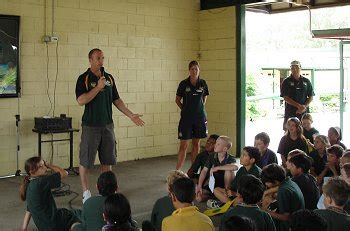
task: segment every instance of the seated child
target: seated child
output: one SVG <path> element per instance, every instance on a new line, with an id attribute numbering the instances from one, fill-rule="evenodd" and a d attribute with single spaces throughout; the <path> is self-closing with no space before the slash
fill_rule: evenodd
<path id="1" fill-rule="evenodd" d="M 317 203 L 319 199 L 320 194 L 315 177 L 309 174 L 309 171 L 311 167 L 311 158 L 305 155 L 296 155 L 289 160 L 290 166 L 290 171 L 292 176 L 292 180 L 298 185 L 303 194 L 306 209 L 313 210 L 317 208 Z"/>
<path id="2" fill-rule="evenodd" d="M 300 210 L 293 213 L 291 219 L 291 227 L 290 231 L 309 231 L 313 230 L 322 231 L 327 231 L 327 223 L 324 218 L 317 214 L 316 212 L 308 210 Z"/>
<path id="3" fill-rule="evenodd" d="M 339 176 L 340 174 L 340 165 L 339 159 L 341 158 L 344 151 L 342 147 L 340 145 L 336 144 L 334 145 L 333 145 L 327 149 L 327 162 L 324 169 L 323 170 L 319 175 L 317 178 L 318 183 L 319 182 L 323 182 L 324 177 L 330 177 Z"/>
<path id="4" fill-rule="evenodd" d="M 345 205 L 349 199 L 350 191 L 350 187 L 343 179 L 337 178 L 332 178 L 327 181 L 323 186 L 323 192 L 325 197 L 324 200 L 324 205 L 326 209 L 318 209 L 314 211 L 324 218 L 327 222 L 327 230 L 330 231 L 346 230 L 350 225 L 350 215 L 346 213 L 343 209 Z"/>
<path id="5" fill-rule="evenodd" d="M 72 212 L 67 209 L 61 208 L 62 209 L 57 209 L 55 201 L 52 194 L 51 189 L 57 188 L 61 186 L 61 180 L 69 174 L 66 171 L 60 167 L 45 163 L 46 162 L 39 157 L 31 157 L 25 161 L 25 170 L 28 175 L 24 179 L 23 183 L 20 188 L 20 196 L 22 200 L 27 202 L 27 210 L 23 222 L 22 229 L 27 230 L 28 225 L 32 216 L 35 224 L 38 230 L 69 230 L 79 223 L 80 221 Z M 46 175 L 48 168 L 55 172 L 50 175 Z"/>
<path id="6" fill-rule="evenodd" d="M 311 114 L 307 113 L 305 113 L 302 117 L 301 119 L 303 128 L 303 134 L 308 141 L 312 144 L 314 144 L 314 136 L 318 134 L 319 134 L 318 130 L 317 130 L 313 127 L 312 126 L 313 120 Z"/>
<path id="7" fill-rule="evenodd" d="M 258 149 L 254 147 L 248 146 L 247 146 L 243 148 L 242 153 L 240 157 L 240 163 L 242 166 L 237 172 L 235 177 L 234 178 L 231 182 L 229 190 L 226 189 L 228 188 L 222 188 L 218 187 L 214 189 L 214 195 L 223 203 L 227 203 L 225 202 L 229 201 L 229 197 L 234 196 L 236 196 L 237 189 L 238 183 L 241 177 L 245 175 L 250 174 L 260 178 L 261 170 L 256 164 L 256 162 L 259 162 L 260 158 L 260 154 Z"/>
<path id="8" fill-rule="evenodd" d="M 286 169 L 287 173 L 286 171 L 287 176 L 291 176 L 290 172 L 290 168 L 291 166 L 289 160 L 295 156 L 301 155 L 305 155 L 307 154 L 303 151 L 298 149 L 295 149 L 291 151 L 287 154 L 286 167 Z"/>
<path id="9" fill-rule="evenodd" d="M 287 156 L 289 152 L 295 149 L 299 149 L 303 151 L 308 154 L 308 146 L 307 141 L 304 136 L 303 133 L 303 129 L 300 120 L 296 117 L 292 117 L 287 120 L 287 129 L 288 129 L 284 136 L 281 139 L 278 148 L 277 153 L 281 154 L 282 164 L 285 168 Z"/>
<path id="10" fill-rule="evenodd" d="M 350 184 L 350 162 L 348 163 L 346 163 L 342 165 L 341 170 L 341 175 L 340 177 L 346 181 L 349 186 Z M 350 213 L 350 200 L 349 200 L 344 207 L 344 209 L 349 215 Z"/>
<path id="11" fill-rule="evenodd" d="M 318 177 L 322 172 L 324 169 L 327 162 L 327 153 L 326 149 L 331 146 L 330 145 L 329 141 L 327 136 L 321 135 L 317 135 L 314 140 L 314 148 L 315 150 L 310 153 L 310 157 L 311 157 L 313 161 L 311 169 L 311 174 L 316 177 L 317 181 L 319 185 L 321 184 L 323 179 L 322 179 Z"/>
<path id="12" fill-rule="evenodd" d="M 304 199 L 303 195 L 298 185 L 294 182 L 288 177 L 286 175 L 284 168 L 276 164 L 271 164 L 263 168 L 261 176 L 262 181 L 268 189 L 277 186 L 279 186 L 277 194 L 278 212 L 271 211 L 267 210 L 271 217 L 275 219 L 275 225 L 277 230 L 288 231 L 290 226 L 290 222 L 289 224 L 291 214 L 296 211 L 305 208 Z"/>
<path id="13" fill-rule="evenodd" d="M 346 150 L 346 152 L 345 150 L 341 158 L 340 159 L 340 168 L 345 164 L 350 163 L 350 150 Z"/>
<path id="14" fill-rule="evenodd" d="M 177 230 L 186 231 L 196 231 L 194 230 L 203 231 L 214 231 L 215 229 L 211 220 L 209 217 L 199 212 L 197 207 L 193 206 L 193 202 L 195 198 L 195 184 L 191 179 L 187 178 L 181 178 L 174 181 L 172 186 L 170 189 L 170 194 L 173 204 L 176 209 L 171 215 L 163 219 L 162 226 L 162 231 L 179 231 Z"/>
<path id="15" fill-rule="evenodd" d="M 205 178 L 208 172 L 212 173 L 215 179 L 215 188 L 219 187 L 222 188 L 228 188 L 230 183 L 234 176 L 234 171 L 237 170 L 237 166 L 234 163 L 236 162 L 233 156 L 230 155 L 226 152 L 232 147 L 232 143 L 227 136 L 220 136 L 217 140 L 214 149 L 214 153 L 209 155 L 209 157 L 204 167 L 201 172 L 196 190 L 197 201 L 201 202 L 206 200 L 212 195 L 208 186 L 203 188 Z"/>
<path id="16" fill-rule="evenodd" d="M 258 230 L 254 221 L 255 220 L 246 217 L 240 216 L 232 216 L 224 222 L 220 228 L 220 231 L 258 231 Z"/>
<path id="17" fill-rule="evenodd" d="M 328 138 L 331 146 L 332 145 L 337 144 L 341 146 L 344 150 L 346 150 L 346 146 L 341 142 L 342 138 L 342 133 L 340 128 L 338 127 L 330 127 L 328 131 Z"/>
<path id="18" fill-rule="evenodd" d="M 118 188 L 117 180 L 115 174 L 111 171 L 108 171 L 101 173 L 97 181 L 97 187 L 99 195 L 88 198 L 83 205 L 81 213 L 81 218 L 82 224 L 77 225 L 74 229 L 74 231 L 86 230 L 89 231 L 100 230 L 106 224 L 103 217 L 103 208 L 105 200 L 107 197 L 117 192 Z"/>
<path id="19" fill-rule="evenodd" d="M 103 217 L 107 224 L 106 225 L 102 227 L 102 231 L 113 231 L 117 230 L 128 231 L 138 231 L 138 228 L 133 226 L 130 222 L 131 220 L 131 211 L 130 204 L 128 200 L 124 195 L 120 193 L 116 193 L 111 195 L 107 197 L 104 203 L 104 208 Z"/>
<path id="20" fill-rule="evenodd" d="M 276 155 L 273 151 L 268 148 L 270 142 L 270 138 L 267 133 L 263 132 L 259 133 L 255 136 L 254 147 L 258 148 L 261 156 L 260 161 L 256 163 L 258 167 L 262 168 L 269 164 L 274 163 L 278 163 Z"/>
<path id="21" fill-rule="evenodd" d="M 219 137 L 219 136 L 215 134 L 211 134 L 213 135 L 210 135 L 206 142 L 205 146 L 205 150 L 197 155 L 195 160 L 192 164 L 190 168 L 187 173 L 188 177 L 198 179 L 199 177 L 200 172 L 203 168 L 208 158 L 210 153 L 214 152 L 214 148 L 216 141 Z M 199 170 L 199 174 L 197 173 Z"/>
<path id="22" fill-rule="evenodd" d="M 225 223 L 230 217 L 235 216 L 247 217 L 255 221 L 258 230 L 263 231 L 272 231 L 276 230 L 274 223 L 270 215 L 266 212 L 259 208 L 258 204 L 261 202 L 265 187 L 261 180 L 252 175 L 248 174 L 241 177 L 238 183 L 238 187 L 237 196 L 243 203 L 238 204 L 230 209 L 222 216 L 221 220 L 220 231 Z"/>
<path id="23" fill-rule="evenodd" d="M 175 209 L 169 196 L 170 195 L 167 195 L 157 200 L 154 205 L 151 216 L 151 223 L 155 229 L 157 231 L 161 231 L 162 222 L 164 218 L 171 215 Z M 167 191 L 169 194 L 171 188 L 174 181 L 181 178 L 187 177 L 187 175 L 181 171 L 180 170 L 176 170 L 170 172 L 167 178 Z"/>

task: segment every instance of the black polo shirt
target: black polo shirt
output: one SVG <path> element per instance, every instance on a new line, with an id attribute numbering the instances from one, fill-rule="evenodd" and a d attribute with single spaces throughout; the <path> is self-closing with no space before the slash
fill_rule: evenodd
<path id="1" fill-rule="evenodd" d="M 309 131 L 305 129 L 303 129 L 303 134 L 307 140 L 308 139 L 312 144 L 314 143 L 314 139 L 313 137 L 314 135 L 319 133 L 319 131 L 314 128 L 311 128 Z"/>
<path id="2" fill-rule="evenodd" d="M 199 78 L 195 86 L 192 85 L 190 81 L 190 77 L 188 77 L 188 78 L 180 82 L 179 86 L 178 87 L 176 95 L 182 98 L 183 100 L 183 107 L 181 111 L 181 118 L 187 119 L 200 118 L 206 117 L 206 113 L 204 107 L 203 101 L 203 97 L 209 95 L 209 92 L 208 87 L 204 79 Z"/>
<path id="3" fill-rule="evenodd" d="M 311 175 L 308 173 L 303 173 L 298 176 L 294 176 L 292 179 L 299 187 L 303 195 L 305 204 L 305 208 L 311 210 L 317 209 L 317 205 L 320 195 L 320 193 L 315 177 Z"/>
<path id="4" fill-rule="evenodd" d="M 190 168 L 193 173 L 194 174 L 188 177 L 195 177 L 195 176 L 199 169 L 201 171 L 205 165 L 210 154 L 208 151 L 204 150 L 204 151 L 200 153 L 196 156 L 195 160 L 192 164 Z M 209 174 L 210 173 L 206 174 L 209 175 Z"/>
<path id="5" fill-rule="evenodd" d="M 286 96 L 292 99 L 300 104 L 305 105 L 307 99 L 310 97 L 315 95 L 310 81 L 306 78 L 302 76 L 297 80 L 296 80 L 291 76 L 290 76 L 283 80 L 281 88 L 281 92 L 280 96 L 282 97 Z M 285 118 L 288 118 L 297 116 L 296 114 L 297 108 L 285 102 Z"/>
<path id="6" fill-rule="evenodd" d="M 309 156 L 311 157 L 313 161 L 312 166 L 317 176 L 323 171 L 327 162 L 327 154 L 325 150 L 322 156 L 322 158 L 320 155 L 317 150 L 315 150 L 311 152 Z"/>
<path id="7" fill-rule="evenodd" d="M 223 166 L 223 165 L 235 163 L 236 161 L 234 157 L 227 153 L 226 154 L 225 159 L 220 162 L 219 160 L 218 153 L 210 153 L 204 167 L 208 168 L 209 172 L 212 167 Z M 213 175 L 215 179 L 215 187 L 218 187 L 225 188 L 225 184 L 224 179 L 225 171 L 221 170 L 218 171 L 213 173 Z"/>
<path id="8" fill-rule="evenodd" d="M 291 139 L 288 135 L 284 135 L 281 139 L 278 148 L 277 153 L 283 155 L 286 159 L 289 152 L 295 149 L 298 149 L 303 151 L 308 154 L 308 147 L 306 141 L 300 138 L 298 138 L 295 140 Z"/>
<path id="9" fill-rule="evenodd" d="M 120 98 L 115 84 L 114 78 L 108 73 L 104 72 L 105 80 L 110 82 L 110 86 L 105 86 L 103 90 L 98 93 L 90 102 L 85 105 L 84 113 L 82 119 L 82 125 L 91 126 L 104 126 L 113 122 L 112 117 L 112 105 L 114 101 Z M 99 78 L 95 74 L 91 72 L 90 67 L 87 71 L 79 76 L 76 85 L 76 98 L 83 94 L 88 92 L 97 86 Z"/>

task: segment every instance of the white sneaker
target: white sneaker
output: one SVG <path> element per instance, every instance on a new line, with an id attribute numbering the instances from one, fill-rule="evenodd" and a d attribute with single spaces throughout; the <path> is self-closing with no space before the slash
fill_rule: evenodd
<path id="1" fill-rule="evenodd" d="M 83 192 L 83 198 L 82 201 L 84 205 L 85 201 L 91 197 L 91 193 L 90 190 L 87 190 Z"/>
<path id="2" fill-rule="evenodd" d="M 222 204 L 220 201 L 213 199 L 209 199 L 207 202 L 207 207 L 211 209 L 215 208 L 219 208 Z"/>

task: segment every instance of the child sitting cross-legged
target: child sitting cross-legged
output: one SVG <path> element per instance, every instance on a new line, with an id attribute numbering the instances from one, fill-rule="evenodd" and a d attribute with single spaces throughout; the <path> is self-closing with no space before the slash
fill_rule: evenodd
<path id="1" fill-rule="evenodd" d="M 258 230 L 263 231 L 272 231 L 276 230 L 274 223 L 270 215 L 266 212 L 259 208 L 258 204 L 261 202 L 265 187 L 261 180 L 252 175 L 248 174 L 241 177 L 238 183 L 238 187 L 237 196 L 242 202 L 231 208 L 222 216 L 221 221 L 220 229 L 221 231 L 224 224 L 230 217 L 235 216 L 240 216 L 247 217 L 255 221 Z"/>
<path id="2" fill-rule="evenodd" d="M 239 168 L 234 164 L 235 160 L 233 156 L 229 155 L 227 151 L 231 148 L 232 144 L 231 140 L 226 136 L 220 136 L 217 140 L 214 149 L 214 153 L 209 155 L 208 159 L 204 167 L 201 172 L 196 190 L 197 201 L 204 201 L 208 199 L 212 195 L 208 186 L 204 187 L 203 186 L 208 171 L 212 174 L 215 179 L 215 184 L 214 188 L 228 189 L 229 185 L 232 180 L 234 176 L 234 171 Z M 215 189 L 214 192 L 215 195 Z"/>
<path id="3" fill-rule="evenodd" d="M 254 147 L 248 146 L 247 146 L 243 148 L 240 158 L 240 163 L 242 166 L 237 172 L 235 177 L 231 182 L 229 190 L 222 188 L 215 188 L 214 191 L 215 196 L 223 203 L 226 203 L 231 198 L 236 196 L 238 183 L 241 177 L 245 175 L 250 174 L 260 178 L 261 170 L 256 164 L 260 159 L 260 154 L 258 149 Z"/>

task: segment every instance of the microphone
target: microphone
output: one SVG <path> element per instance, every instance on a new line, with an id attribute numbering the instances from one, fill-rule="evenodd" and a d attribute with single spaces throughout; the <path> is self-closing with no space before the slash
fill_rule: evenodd
<path id="1" fill-rule="evenodd" d="M 100 68 L 101 75 L 104 76 L 105 73 L 104 68 L 102 65 Z M 111 86 L 111 85 L 110 81 L 106 79 L 105 86 Z"/>

